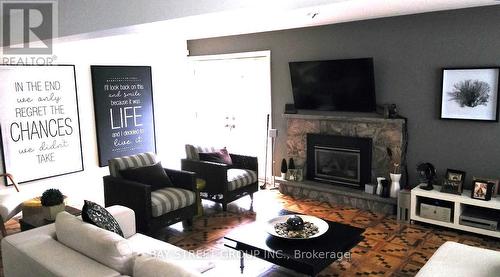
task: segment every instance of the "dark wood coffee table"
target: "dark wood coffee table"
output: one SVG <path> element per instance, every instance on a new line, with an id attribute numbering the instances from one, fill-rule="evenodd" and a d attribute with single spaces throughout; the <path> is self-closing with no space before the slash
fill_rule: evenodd
<path id="1" fill-rule="evenodd" d="M 246 225 L 237 228 L 226 236 L 225 246 L 240 251 L 240 265 L 242 273 L 244 268 L 244 253 L 251 255 L 280 266 L 311 276 L 315 276 L 334 261 L 348 257 L 348 251 L 362 240 L 364 229 L 330 221 L 325 220 L 329 225 L 328 231 L 324 234 L 316 238 L 301 240 L 292 240 L 275 237 L 267 233 L 262 222 L 256 222 Z M 279 215 L 296 214 L 285 210 L 282 210 Z"/>
<path id="2" fill-rule="evenodd" d="M 22 217 L 19 221 L 20 225 L 21 231 L 24 231 L 43 226 L 49 224 L 54 223 L 54 221 L 50 221 L 45 219 L 42 212 L 42 208 L 40 207 L 37 211 L 36 213 L 30 214 L 26 216 L 24 214 Z M 65 211 L 76 216 L 80 215 L 82 211 L 78 209 L 70 206 L 66 206 Z"/>

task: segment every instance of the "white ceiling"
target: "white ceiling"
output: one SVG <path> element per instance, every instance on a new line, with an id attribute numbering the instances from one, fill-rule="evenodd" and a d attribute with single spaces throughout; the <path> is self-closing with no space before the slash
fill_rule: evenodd
<path id="1" fill-rule="evenodd" d="M 333 3 L 287 10 L 257 8 L 253 10 L 243 10 L 218 14 L 211 14 L 183 20 L 198 27 L 191 27 L 188 32 L 191 38 L 201 38 L 228 35 L 250 33 L 295 28 L 324 25 L 361 20 L 431 12 L 500 4 L 500 1 L 490 0 L 346 0 Z"/>
<path id="2" fill-rule="evenodd" d="M 104 0 L 56 0 L 58 5 L 59 17 L 59 32 L 60 36 L 65 36 L 106 30 L 134 25 L 168 20 L 200 15 L 232 11 L 250 10 L 263 8 L 270 9 L 290 10 L 345 1 L 348 0 Z"/>
<path id="3" fill-rule="evenodd" d="M 269 31 L 330 24 L 369 19 L 439 11 L 500 4 L 499 0 L 202 0 L 184 0 L 180 1 L 170 0 L 138 0 L 133 3 L 141 3 L 145 5 L 140 7 L 122 4 L 129 1 L 122 1 L 115 6 L 101 3 L 115 2 L 119 0 L 108 1 L 92 0 L 78 1 L 81 8 L 92 3 L 101 5 L 100 9 L 94 11 L 83 18 L 73 15 L 70 23 L 61 18 L 72 17 L 71 12 L 63 1 L 59 1 L 60 29 L 69 28 L 64 24 L 78 25 L 78 28 L 59 33 L 63 35 L 89 33 L 85 36 L 92 37 L 133 32 L 163 32 L 168 29 L 174 29 L 177 34 L 189 39 L 202 38 Z M 134 8 L 132 13 L 139 16 L 130 16 L 130 8 Z M 71 0 L 67 2 L 75 3 L 75 0 Z M 102 18 L 103 14 L 107 14 L 106 18 Z"/>

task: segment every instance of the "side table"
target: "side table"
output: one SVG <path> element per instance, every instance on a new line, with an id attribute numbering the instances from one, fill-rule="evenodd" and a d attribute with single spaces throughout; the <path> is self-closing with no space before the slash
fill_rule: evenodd
<path id="1" fill-rule="evenodd" d="M 403 221 L 407 223 L 411 222 L 410 221 L 411 198 L 411 191 L 409 190 L 400 190 L 398 196 L 397 221 Z"/>
<path id="2" fill-rule="evenodd" d="M 197 212 L 197 216 L 202 216 L 203 214 L 203 210 L 202 201 L 200 196 L 200 192 L 204 189 L 206 185 L 206 181 L 205 180 L 200 178 L 196 178 L 196 199 L 198 206 Z"/>
<path id="3" fill-rule="evenodd" d="M 24 212 L 22 218 L 19 220 L 21 231 L 24 231 L 39 227 L 53 223 L 55 221 L 50 221 L 45 219 L 42 212 L 42 208 L 41 207 L 37 209 L 30 209 L 29 213 L 25 215 Z M 81 214 L 81 210 L 70 206 L 66 206 L 65 211 L 76 216 L 80 215 Z"/>

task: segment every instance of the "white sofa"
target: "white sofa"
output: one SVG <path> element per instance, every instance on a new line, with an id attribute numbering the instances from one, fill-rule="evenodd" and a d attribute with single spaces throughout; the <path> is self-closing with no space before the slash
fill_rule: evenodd
<path id="1" fill-rule="evenodd" d="M 425 265 L 420 270 L 416 276 L 419 277 L 447 277 L 451 276 L 456 277 L 481 277 L 500 276 L 500 252 L 466 245 L 454 242 L 446 242 L 438 248 Z"/>
<path id="2" fill-rule="evenodd" d="M 70 276 L 74 277 L 83 276 L 173 276 L 197 276 L 213 267 L 213 264 L 182 249 L 136 232 L 134 212 L 130 209 L 122 206 L 112 206 L 107 209 L 117 220 L 124 234 L 124 238 L 113 233 L 83 222 L 80 219 L 66 213 L 59 214 L 56 223 L 8 236 L 1 241 L 4 275 L 8 277 L 37 276 Z M 150 257 L 150 255 L 165 258 L 166 262 Z M 117 258 L 117 253 L 125 255 Z M 165 272 L 157 272 L 161 269 Z"/>

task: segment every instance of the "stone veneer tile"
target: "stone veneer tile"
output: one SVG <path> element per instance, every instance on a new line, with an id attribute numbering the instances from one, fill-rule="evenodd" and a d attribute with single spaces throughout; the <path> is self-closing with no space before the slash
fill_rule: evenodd
<path id="1" fill-rule="evenodd" d="M 306 157 L 306 147 L 307 149 L 306 140 L 306 136 L 299 135 L 295 135 L 291 136 L 289 135 L 286 142 L 287 146 L 287 154 L 289 157 L 293 157 L 294 159 L 299 158 L 305 161 Z M 295 163 L 298 164 L 300 163 Z"/>
<path id="2" fill-rule="evenodd" d="M 363 123 L 359 123 L 355 125 L 355 134 L 360 137 L 375 137 L 377 134 L 377 130 L 379 129 L 372 127 L 375 125 L 373 124 Z"/>
<path id="3" fill-rule="evenodd" d="M 287 135 L 289 136 L 304 135 L 304 136 L 308 133 L 318 133 L 320 132 L 319 121 L 315 120 L 293 119 L 289 119 L 288 122 Z"/>

